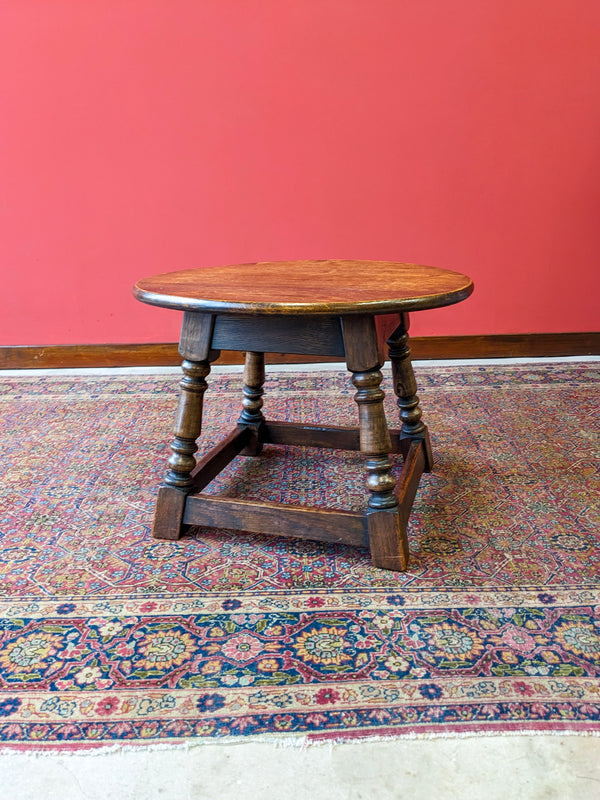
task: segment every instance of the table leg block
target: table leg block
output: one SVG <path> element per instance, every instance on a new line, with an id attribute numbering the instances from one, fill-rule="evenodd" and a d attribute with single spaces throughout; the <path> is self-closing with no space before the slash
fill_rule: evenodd
<path id="1" fill-rule="evenodd" d="M 409 557 L 408 540 L 405 524 L 402 519 L 397 507 L 388 509 L 376 510 L 368 510 L 367 517 L 370 549 L 373 566 L 383 569 L 398 571 L 403 571 L 407 569 Z"/>
<path id="2" fill-rule="evenodd" d="M 182 534 L 182 523 L 187 497 L 186 493 L 173 487 L 168 487 L 162 486 L 159 490 L 156 505 L 152 531 L 153 538 L 159 539 L 176 540 L 180 538 Z"/>

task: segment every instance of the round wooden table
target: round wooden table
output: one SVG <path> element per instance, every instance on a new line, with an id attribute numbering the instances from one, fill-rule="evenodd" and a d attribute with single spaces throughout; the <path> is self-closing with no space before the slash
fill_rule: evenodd
<path id="1" fill-rule="evenodd" d="M 460 273 L 428 266 L 375 261 L 323 260 L 241 264 L 172 272 L 144 279 L 135 284 L 134 295 L 143 302 L 184 312 L 179 351 L 183 358 L 181 390 L 168 471 L 158 494 L 152 536 L 165 539 L 178 539 L 186 525 L 198 525 L 342 543 L 369 547 L 374 566 L 403 571 L 408 565 L 407 523 L 422 472 L 432 470 L 433 463 L 428 432 L 422 418 L 408 343 L 408 313 L 454 304 L 467 298 L 473 291 L 472 280 Z M 368 502 L 365 514 L 341 510 L 293 506 L 202 494 L 202 489 L 238 455 L 258 456 L 264 443 L 358 450 L 366 456 Z M 356 387 L 359 428 L 321 427 L 266 420 L 263 413 L 264 352 L 343 357 Z M 221 348 L 246 352 L 242 409 L 237 427 L 221 443 L 196 461 L 207 375 Z M 381 366 L 385 359 L 383 343 L 386 339 L 399 411 L 401 428 L 389 430 L 384 416 Z M 393 478 L 389 453 L 401 453 L 405 461 L 397 481 Z"/>

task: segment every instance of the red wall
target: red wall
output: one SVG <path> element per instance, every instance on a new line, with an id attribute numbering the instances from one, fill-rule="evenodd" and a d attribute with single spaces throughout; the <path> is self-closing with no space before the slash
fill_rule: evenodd
<path id="1" fill-rule="evenodd" d="M 345 257 L 414 261 L 459 269 L 475 278 L 476 294 L 461 306 L 414 316 L 414 334 L 427 335 L 598 330 L 600 319 L 600 2 L 594 0 L 59 0 L 1 0 L 0 11 L 0 261 L 2 277 L 0 344 L 169 341 L 177 337 L 180 315 L 136 304 L 129 287 L 140 276 L 184 267 L 271 259 Z"/>

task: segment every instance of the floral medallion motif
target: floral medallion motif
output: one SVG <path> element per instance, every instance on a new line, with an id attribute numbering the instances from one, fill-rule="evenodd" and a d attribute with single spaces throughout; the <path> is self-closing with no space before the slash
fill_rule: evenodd
<path id="1" fill-rule="evenodd" d="M 146 634 L 138 643 L 137 648 L 139 655 L 137 665 L 145 670 L 157 669 L 163 671 L 168 670 L 175 666 L 179 666 L 193 657 L 195 650 L 194 644 L 189 634 L 176 631 L 160 631 L 155 633 Z"/>
<path id="2" fill-rule="evenodd" d="M 8 676 L 12 673 L 29 673 L 38 670 L 44 670 L 48 665 L 49 660 L 58 653 L 63 643 L 62 637 L 53 634 L 41 633 L 32 633 L 18 637 L 16 641 L 10 642 L 0 652 L 0 663 Z"/>
<path id="3" fill-rule="evenodd" d="M 464 625 L 459 625 L 453 622 L 445 621 L 428 626 L 423 626 L 422 631 L 426 639 L 426 647 L 429 658 L 433 657 L 436 660 L 456 662 L 473 662 L 480 658 L 484 652 L 484 643 L 476 632 Z"/>
<path id="4" fill-rule="evenodd" d="M 597 632 L 590 624 L 578 623 L 565 623 L 557 627 L 555 635 L 558 641 L 568 650 L 580 655 L 596 660 L 600 660 L 600 637 Z"/>
<path id="5" fill-rule="evenodd" d="M 299 657 L 313 664 L 328 666 L 333 664 L 338 665 L 350 660 L 351 656 L 345 649 L 349 646 L 345 638 L 346 633 L 345 629 L 337 627 L 324 627 L 320 628 L 313 628 L 302 633 L 295 641 L 295 651 Z"/>

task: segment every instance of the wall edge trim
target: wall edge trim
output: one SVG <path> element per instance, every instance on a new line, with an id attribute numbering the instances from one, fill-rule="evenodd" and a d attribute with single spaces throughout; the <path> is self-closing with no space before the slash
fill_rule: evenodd
<path id="1" fill-rule="evenodd" d="M 574 356 L 585 355 L 600 355 L 600 332 L 570 332 L 562 333 L 507 334 L 417 337 L 411 338 L 412 357 L 417 360 L 447 359 Z M 142 366 L 168 366 L 177 365 L 181 362 L 176 343 L 84 344 L 79 345 L 7 346 L 0 347 L 0 369 L 96 368 Z M 302 363 L 340 361 L 336 358 L 300 356 L 274 353 L 267 356 L 268 363 Z M 243 363 L 242 353 L 223 350 L 217 363 L 226 365 Z"/>

